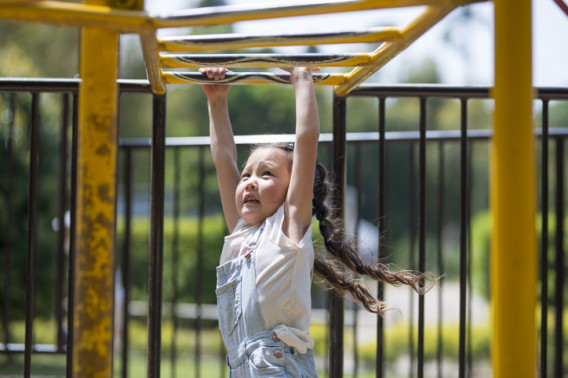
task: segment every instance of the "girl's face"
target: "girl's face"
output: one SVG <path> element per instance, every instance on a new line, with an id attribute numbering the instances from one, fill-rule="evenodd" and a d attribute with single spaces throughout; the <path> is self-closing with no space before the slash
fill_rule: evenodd
<path id="1" fill-rule="evenodd" d="M 274 214 L 282 203 L 284 202 L 290 181 L 291 172 L 290 169 L 290 162 L 286 152 L 278 148 L 271 147 L 257 148 L 249 157 L 245 166 L 241 174 L 241 178 L 236 190 L 236 194 L 235 201 L 239 215 L 250 225 L 261 225 L 266 218 Z"/>

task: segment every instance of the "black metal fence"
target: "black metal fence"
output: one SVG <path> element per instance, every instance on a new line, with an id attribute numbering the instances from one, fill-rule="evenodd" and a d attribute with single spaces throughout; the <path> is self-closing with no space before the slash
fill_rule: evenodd
<path id="1" fill-rule="evenodd" d="M 329 376 L 362 376 L 370 370 L 378 376 L 484 376 L 490 369 L 490 333 L 480 337 L 477 310 L 487 304 L 487 261 L 490 226 L 478 220 L 488 213 L 488 146 L 491 135 L 489 118 L 476 120 L 479 105 L 490 115 L 489 89 L 430 86 L 362 87 L 345 98 L 334 98 L 333 134 L 322 134 L 320 157 L 334 173 L 336 200 L 349 203 L 334 214 L 346 219 L 346 229 L 366 244 L 369 259 L 391 258 L 402 267 L 446 276 L 424 297 L 373 284 L 378 296 L 400 308 L 401 316 L 374 317 L 330 294 L 329 299 L 319 291 L 314 296 L 314 336 L 320 345 L 317 350 L 318 369 Z M 165 375 L 166 367 L 172 376 L 226 376 L 224 349 L 216 331 L 215 303 L 208 300 L 210 255 L 218 256 L 210 236 L 223 233 L 216 192 L 210 190 L 209 179 L 214 174 L 208 153 L 208 137 L 165 138 L 165 97 L 155 96 L 153 138 L 120 140 L 116 299 L 116 374 L 135 377 L 133 358 L 147 345 L 146 357 L 142 358 L 149 376 Z M 0 351 L 8 361 L 23 354 L 22 370 L 28 377 L 34 365 L 32 354 L 47 353 L 63 356 L 67 376 L 71 376 L 72 312 L 73 274 L 75 181 L 78 80 L 1 80 L 0 85 L 0 124 L 3 137 L 1 193 L 3 234 L 0 246 L 3 254 L 2 327 Z M 564 248 L 564 240 L 566 154 L 564 145 L 568 132 L 559 116 L 568 104 L 568 89 L 538 89 L 536 98 L 539 169 L 541 314 L 540 321 L 540 375 L 562 377 L 563 371 Z M 352 111 L 358 101 L 376 108 L 376 132 L 351 134 Z M 404 132 L 392 127 L 396 102 L 413 101 L 417 117 Z M 452 103 L 458 115 L 451 130 L 440 130 L 431 116 L 440 100 Z M 53 336 L 47 344 L 35 341 L 34 325 L 39 318 L 53 319 Z M 147 83 L 121 81 L 120 92 L 153 96 Z M 46 298 L 53 300 L 52 310 L 36 315 L 35 304 Z M 60 114 L 44 114 L 39 104 L 47 97 Z M 45 122 L 59 122 L 57 135 L 41 134 Z M 238 136 L 236 141 L 242 151 L 260 137 Z M 52 258 L 54 271 L 46 276 L 39 263 Z M 147 324 L 147 334 L 141 344 L 138 340 L 139 324 Z M 56 190 L 49 190 L 46 177 L 57 175 Z M 142 268 L 147 285 L 132 280 Z M 57 193 L 57 198 L 43 198 L 48 193 Z M 190 361 L 189 371 L 179 365 Z"/>

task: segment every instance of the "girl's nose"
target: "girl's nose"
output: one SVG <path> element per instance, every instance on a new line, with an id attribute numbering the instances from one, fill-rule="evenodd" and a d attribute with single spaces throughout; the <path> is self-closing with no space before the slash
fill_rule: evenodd
<path id="1" fill-rule="evenodd" d="M 245 188 L 249 190 L 253 190 L 257 188 L 257 186 L 254 180 L 249 180 L 246 185 Z"/>

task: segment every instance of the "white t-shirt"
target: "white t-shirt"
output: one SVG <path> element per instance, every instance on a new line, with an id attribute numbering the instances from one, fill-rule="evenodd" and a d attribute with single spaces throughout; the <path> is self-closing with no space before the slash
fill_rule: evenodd
<path id="1" fill-rule="evenodd" d="M 312 230 L 311 224 L 300 242 L 296 243 L 289 239 L 282 231 L 282 225 L 284 218 L 284 206 L 282 205 L 273 215 L 265 220 L 264 228 L 256 244 L 256 258 L 255 262 L 256 276 L 256 284 L 261 314 L 266 327 L 274 331 L 281 340 L 301 353 L 305 353 L 308 349 L 313 349 L 315 343 L 309 334 L 311 314 L 311 288 L 314 257 L 314 251 L 311 238 Z M 237 256 L 246 254 L 246 246 L 258 236 L 254 234 L 259 227 L 249 225 L 241 218 L 232 234 L 226 237 L 220 261 L 221 265 Z"/>

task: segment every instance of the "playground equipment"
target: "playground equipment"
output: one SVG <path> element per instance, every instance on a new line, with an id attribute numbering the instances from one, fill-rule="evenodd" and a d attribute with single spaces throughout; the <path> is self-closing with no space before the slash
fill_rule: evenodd
<path id="1" fill-rule="evenodd" d="M 457 7 L 482 0 L 439 0 L 435 1 L 413 0 L 398 1 L 388 0 L 361 0 L 305 1 L 242 5 L 192 9 L 163 16 L 150 15 L 143 11 L 114 9 L 112 4 L 91 3 L 79 4 L 60 1 L 39 1 L 35 2 L 3 0 L 3 6 L 0 10 L 0 18 L 32 22 L 45 22 L 82 27 L 96 27 L 120 33 L 136 33 L 140 36 L 148 78 L 156 95 L 166 93 L 166 84 L 198 84 L 204 82 L 201 74 L 174 71 L 170 68 L 193 68 L 213 65 L 231 67 L 277 67 L 286 66 L 353 67 L 350 72 L 342 74 L 320 74 L 315 76 L 316 84 L 334 85 L 336 94 L 342 96 L 360 84 Z M 423 6 L 427 5 L 424 12 L 407 25 L 396 27 L 392 26 L 375 28 L 368 30 L 286 34 L 281 32 L 273 35 L 204 35 L 158 38 L 156 31 L 165 28 L 206 26 L 264 19 L 403 7 Z M 378 44 L 376 49 L 368 53 L 327 55 L 323 54 L 284 55 L 250 54 L 195 55 L 199 51 L 238 49 L 255 47 L 302 46 L 340 43 L 361 43 Z M 234 84 L 266 84 L 287 83 L 286 75 L 242 73 L 227 79 Z M 142 4 L 127 4 L 132 9 L 140 9 Z"/>
<path id="2" fill-rule="evenodd" d="M 208 81 L 199 74 L 179 70 L 212 64 L 230 67 L 273 67 L 288 66 L 353 67 L 348 73 L 314 75 L 316 85 L 332 85 L 337 97 L 346 95 L 458 6 L 467 5 L 470 1 L 444 0 L 340 0 L 231 6 L 187 10 L 166 16 L 154 16 L 142 11 L 143 2 L 128 2 L 118 5 L 113 2 L 87 1 L 83 4 L 59 1 L 34 1 L 0 0 L 0 19 L 82 27 L 81 75 L 79 114 L 78 189 L 76 227 L 75 291 L 73 361 L 74 375 L 88 374 L 96 366 L 102 376 L 111 376 L 112 326 L 112 291 L 113 241 L 115 229 L 116 126 L 118 34 L 135 33 L 140 36 L 148 79 L 153 90 L 156 109 L 163 109 L 167 84 L 198 84 Z M 532 112 L 530 0 L 517 1 L 495 0 L 495 127 L 493 149 L 492 192 L 494 228 L 492 274 L 494 311 L 493 360 L 495 377 L 522 376 L 535 371 L 535 326 L 536 240 L 534 226 L 534 165 Z M 425 6 L 424 12 L 408 25 L 361 31 L 259 35 L 216 35 L 158 39 L 156 31 L 163 28 L 205 26 L 273 18 L 402 7 Z M 313 54 L 287 55 L 230 54 L 216 55 L 194 53 L 213 50 L 292 45 L 311 45 L 361 42 L 380 44 L 370 53 L 329 55 Z M 241 73 L 228 76 L 227 81 L 236 84 L 263 84 L 288 83 L 287 75 Z M 159 346 L 160 306 L 155 306 L 149 317 L 149 345 Z M 163 229 L 157 224 L 151 231 L 151 267 L 160 257 Z M 157 289 L 149 295 L 152 302 L 161 303 L 161 271 L 151 273 L 149 286 Z M 148 354 L 148 376 L 159 376 L 159 355 Z M 164 151 L 153 146 L 153 169 L 159 171 L 164 161 Z M 163 214 L 163 205 L 152 197 L 152 214 Z M 154 131 L 154 140 L 164 140 L 164 124 Z M 523 343 L 515 342 L 518 330 L 523 330 L 527 336 Z M 153 183 L 158 192 L 163 191 L 163 176 Z M 341 371 L 332 371 L 333 376 L 341 376 Z M 30 334 L 25 344 L 32 345 Z M 333 362 L 342 356 L 330 356 Z M 28 358 L 32 348 L 26 348 Z"/>

